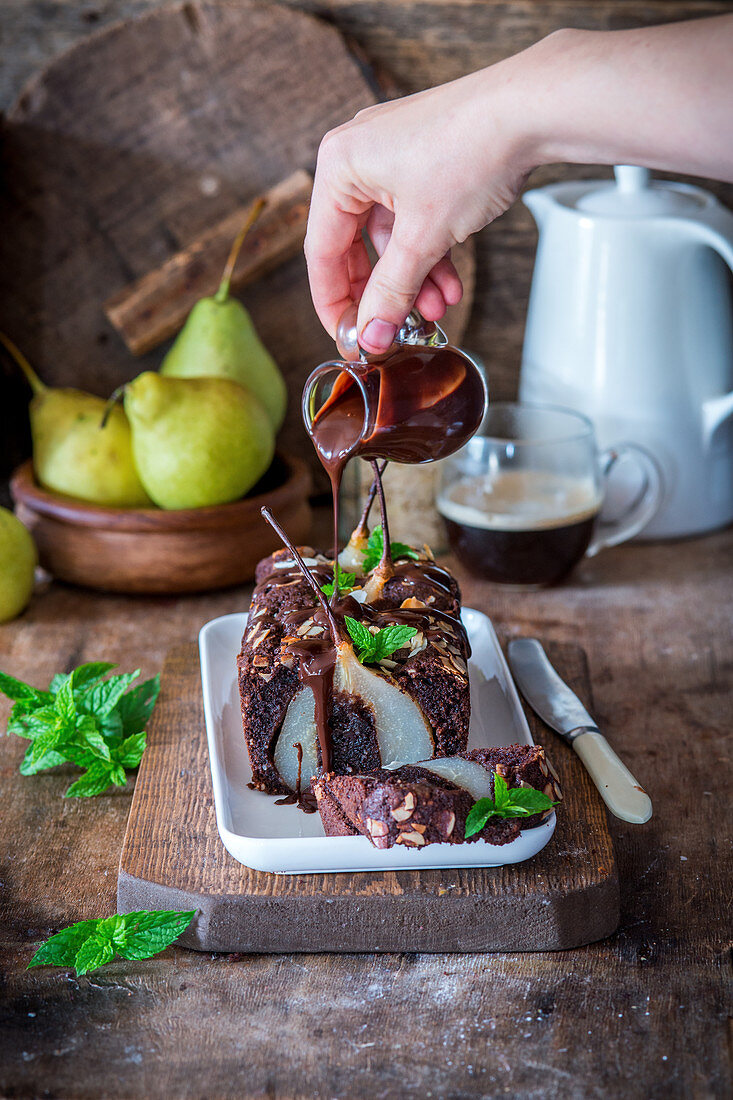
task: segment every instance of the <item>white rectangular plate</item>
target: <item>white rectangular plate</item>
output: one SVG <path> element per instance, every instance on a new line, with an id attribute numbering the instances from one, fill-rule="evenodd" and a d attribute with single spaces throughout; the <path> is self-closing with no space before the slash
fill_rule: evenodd
<path id="1" fill-rule="evenodd" d="M 482 840 L 459 845 L 431 844 L 420 850 L 398 846 L 378 851 L 364 836 L 326 837 L 318 814 L 305 814 L 295 806 L 277 805 L 275 797 L 248 788 L 252 776 L 242 730 L 236 664 L 248 615 L 239 612 L 214 619 L 202 628 L 199 637 L 205 715 L 218 830 L 226 849 L 239 861 L 252 869 L 283 874 L 486 866 L 499 866 L 529 859 L 547 844 L 556 826 L 554 813 L 542 825 L 522 832 L 516 840 L 500 847 Z M 468 668 L 471 696 L 470 748 L 534 743 L 490 619 L 480 612 L 464 608 L 462 616 L 473 649 Z"/>

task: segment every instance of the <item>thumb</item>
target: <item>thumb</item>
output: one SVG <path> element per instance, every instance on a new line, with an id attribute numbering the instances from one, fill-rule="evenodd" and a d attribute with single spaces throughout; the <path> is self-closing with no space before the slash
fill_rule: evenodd
<path id="1" fill-rule="evenodd" d="M 427 232 L 413 232 L 407 235 L 396 219 L 390 238 L 382 255 L 373 268 L 359 303 L 357 325 L 360 346 L 372 353 L 384 351 L 391 345 L 397 332 L 415 303 L 424 281 L 435 264 L 443 257 L 448 248 L 432 241 Z"/>

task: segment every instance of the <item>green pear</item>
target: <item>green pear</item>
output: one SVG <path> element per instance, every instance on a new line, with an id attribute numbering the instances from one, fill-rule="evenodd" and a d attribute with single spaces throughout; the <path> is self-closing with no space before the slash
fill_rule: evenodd
<path id="1" fill-rule="evenodd" d="M 149 507 L 151 502 L 142 485 L 134 466 L 129 424 L 121 407 L 112 407 L 105 421 L 107 403 L 101 398 L 72 388 L 49 388 L 40 380 L 15 344 L 0 332 L 0 341 L 24 373 L 33 391 L 29 408 L 36 480 L 44 488 L 95 504 L 114 507 Z"/>
<path id="2" fill-rule="evenodd" d="M 37 561 L 36 548 L 30 533 L 11 511 L 0 507 L 0 622 L 6 622 L 18 616 L 28 604 L 33 590 L 35 565 Z"/>
<path id="3" fill-rule="evenodd" d="M 168 378 L 154 372 L 145 372 L 125 387 L 124 407 L 131 426 L 134 459 L 143 485 L 156 504 L 165 509 L 195 508 L 230 502 L 242 497 L 268 469 L 274 455 L 274 431 L 266 410 L 256 397 L 237 383 L 225 378 Z"/>
<path id="4" fill-rule="evenodd" d="M 268 413 L 275 432 L 281 427 L 285 414 L 287 399 L 286 384 L 274 360 L 260 339 L 249 313 L 239 301 L 230 297 L 230 280 L 239 249 L 246 233 L 261 208 L 261 203 L 254 206 L 250 217 L 234 244 L 219 287 L 214 296 L 201 298 L 193 307 L 184 325 L 164 359 L 160 369 L 162 375 L 180 378 L 221 377 L 230 379 L 245 387 L 257 397 Z"/>

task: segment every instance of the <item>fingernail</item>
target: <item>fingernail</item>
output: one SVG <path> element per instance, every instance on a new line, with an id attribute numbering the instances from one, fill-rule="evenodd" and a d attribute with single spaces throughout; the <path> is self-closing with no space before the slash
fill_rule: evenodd
<path id="1" fill-rule="evenodd" d="M 369 350 L 376 351 L 382 351 L 388 349 L 394 341 L 397 329 L 396 325 L 380 319 L 372 319 L 363 329 L 359 342 Z"/>

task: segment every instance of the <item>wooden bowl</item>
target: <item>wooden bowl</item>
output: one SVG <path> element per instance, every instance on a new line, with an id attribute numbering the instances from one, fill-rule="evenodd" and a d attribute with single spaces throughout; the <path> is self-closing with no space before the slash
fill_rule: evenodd
<path id="1" fill-rule="evenodd" d="M 278 538 L 260 514 L 261 505 L 268 505 L 296 543 L 308 541 L 312 516 L 307 497 L 311 488 L 311 474 L 302 460 L 278 452 L 270 469 L 247 497 L 233 503 L 204 508 L 168 511 L 157 509 L 121 509 L 93 505 L 44 490 L 36 484 L 31 460 L 18 468 L 10 480 L 17 515 L 30 530 L 36 542 L 41 565 L 59 580 L 106 591 L 141 594 L 166 594 L 202 591 L 243 583 L 253 578 L 257 562 L 280 545 Z"/>

